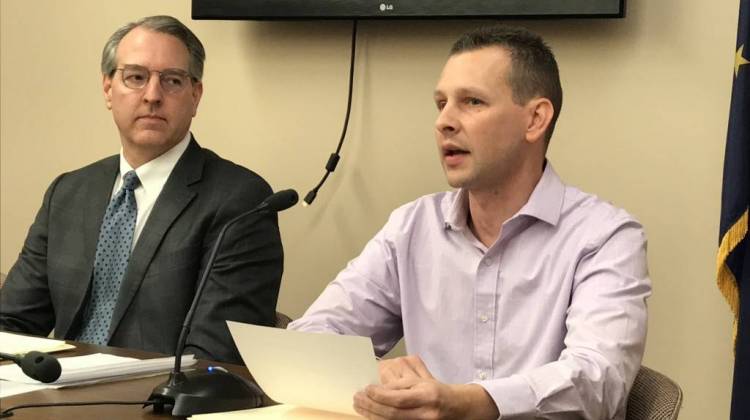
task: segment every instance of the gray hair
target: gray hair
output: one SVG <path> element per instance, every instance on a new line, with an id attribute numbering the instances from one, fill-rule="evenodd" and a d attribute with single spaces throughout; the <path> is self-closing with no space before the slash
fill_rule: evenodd
<path id="1" fill-rule="evenodd" d="M 553 106 L 554 113 L 546 134 L 546 140 L 549 142 L 562 106 L 562 91 L 557 63 L 553 53 L 540 36 L 522 28 L 499 25 L 477 28 L 464 34 L 454 43 L 450 51 L 451 56 L 464 52 L 471 51 L 490 46 L 499 46 L 508 50 L 511 57 L 511 68 L 507 77 L 507 82 L 511 88 L 514 102 L 518 104 L 524 104 L 535 97 L 543 97 L 549 99 Z"/>
<path id="2" fill-rule="evenodd" d="M 135 22 L 128 23 L 114 32 L 105 45 L 102 52 L 101 67 L 102 74 L 112 77 L 117 69 L 116 55 L 117 49 L 122 39 L 132 30 L 137 27 L 142 27 L 157 32 L 171 35 L 179 39 L 186 47 L 190 56 L 188 72 L 191 78 L 197 81 L 201 81 L 203 74 L 203 69 L 205 58 L 205 51 L 203 45 L 193 32 L 177 19 L 170 16 L 160 15 L 162 16 L 152 16 L 143 18 Z"/>

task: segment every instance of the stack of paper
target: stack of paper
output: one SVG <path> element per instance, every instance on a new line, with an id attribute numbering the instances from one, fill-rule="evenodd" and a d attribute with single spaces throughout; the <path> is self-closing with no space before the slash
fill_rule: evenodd
<path id="1" fill-rule="evenodd" d="M 63 341 L 45 338 L 22 335 L 5 332 L 0 332 L 0 352 L 11 354 L 24 354 L 33 351 L 38 351 L 48 353 L 71 349 L 76 347 Z"/>
<path id="2" fill-rule="evenodd" d="M 174 357 L 169 357 L 143 360 L 106 354 L 93 354 L 83 356 L 67 357 L 58 359 L 62 368 L 61 378 L 50 384 L 43 384 L 26 376 L 16 364 L 0 366 L 0 393 L 0 397 L 4 397 L 22 392 L 27 392 L 39 389 L 50 388 L 56 388 L 102 382 L 107 382 L 138 377 L 152 376 L 170 371 L 174 364 Z M 182 359 L 182 366 L 187 367 L 197 362 L 193 355 L 185 355 Z"/>

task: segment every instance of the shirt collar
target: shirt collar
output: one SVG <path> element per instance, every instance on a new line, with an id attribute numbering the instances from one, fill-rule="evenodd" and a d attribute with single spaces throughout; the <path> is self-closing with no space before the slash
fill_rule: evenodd
<path id="1" fill-rule="evenodd" d="M 545 165 L 545 169 L 541 178 L 537 184 L 526 204 L 519 210 L 518 215 L 526 215 L 534 217 L 551 225 L 556 225 L 559 220 L 565 193 L 565 186 L 550 163 L 546 160 Z"/>
<path id="2" fill-rule="evenodd" d="M 530 216 L 552 225 L 556 225 L 560 217 L 565 191 L 565 186 L 550 163 L 546 161 L 542 176 L 535 187 L 526 203 L 511 219 L 521 216 Z M 449 229 L 461 230 L 466 227 L 468 211 L 468 192 L 462 188 L 451 194 L 447 194 L 442 203 L 446 217 L 444 219 L 444 228 Z"/>
<path id="3" fill-rule="evenodd" d="M 447 207 L 447 211 L 443 211 L 446 216 L 444 222 L 444 228 L 447 229 L 463 230 L 467 225 L 468 205 L 468 192 L 462 188 L 457 191 L 446 195 L 442 203 L 444 208 Z"/>
<path id="4" fill-rule="evenodd" d="M 191 134 L 189 131 L 184 138 L 177 144 L 159 156 L 144 164 L 138 167 L 135 171 L 140 181 L 141 186 L 146 192 L 153 191 L 161 191 L 162 188 L 177 162 L 187 148 L 191 138 Z M 126 160 L 121 149 L 120 154 L 120 177 L 133 169 Z"/>

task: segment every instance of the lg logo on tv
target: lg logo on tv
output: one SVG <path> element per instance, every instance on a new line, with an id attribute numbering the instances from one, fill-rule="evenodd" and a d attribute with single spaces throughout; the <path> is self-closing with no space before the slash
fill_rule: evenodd
<path id="1" fill-rule="evenodd" d="M 379 6 L 379 10 L 382 12 L 395 10 L 393 4 L 390 4 L 382 3 Z"/>

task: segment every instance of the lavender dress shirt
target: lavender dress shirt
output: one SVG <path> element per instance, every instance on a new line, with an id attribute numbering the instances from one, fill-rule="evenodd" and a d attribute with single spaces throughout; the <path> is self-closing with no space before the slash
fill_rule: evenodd
<path id="1" fill-rule="evenodd" d="M 645 345 L 647 322 L 646 300 L 651 291 L 646 258 L 646 239 L 642 227 L 632 216 L 592 195 L 563 184 L 549 163 L 527 203 L 503 225 L 501 235 L 489 249 L 476 239 L 466 224 L 468 204 L 465 190 L 427 195 L 395 210 L 382 229 L 320 295 L 303 317 L 289 325 L 291 329 L 371 337 L 377 355 L 387 353 L 403 335 L 408 353 L 418 355 L 437 379 L 446 383 L 477 383 L 485 388 L 498 407 L 502 418 L 549 418 L 624 419 L 628 392 L 638 371 Z"/>

